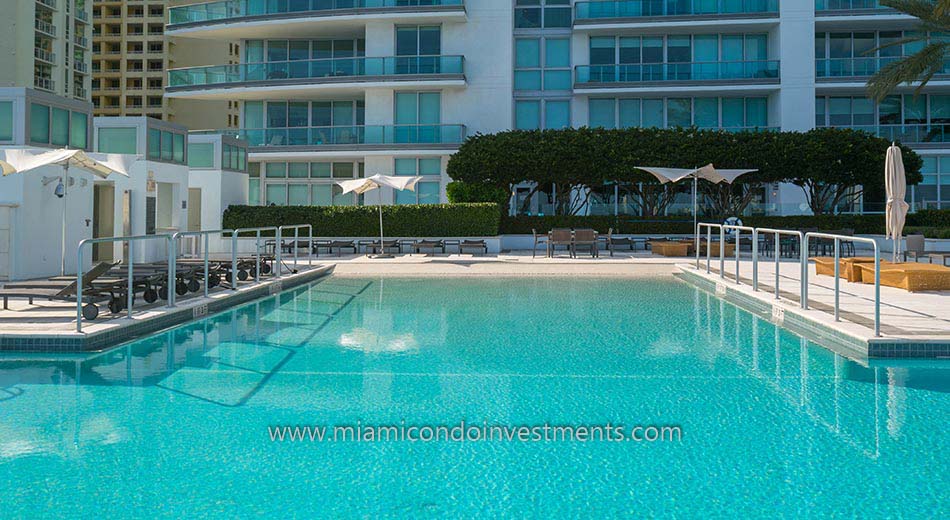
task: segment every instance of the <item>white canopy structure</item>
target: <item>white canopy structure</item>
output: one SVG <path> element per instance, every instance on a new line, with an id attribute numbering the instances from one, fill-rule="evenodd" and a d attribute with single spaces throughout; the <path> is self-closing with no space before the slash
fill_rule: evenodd
<path id="1" fill-rule="evenodd" d="M 701 167 L 692 169 L 657 167 L 647 167 L 637 166 L 636 168 L 647 172 L 653 175 L 663 184 L 670 182 L 675 183 L 685 179 L 693 179 L 692 195 L 693 203 L 694 230 L 698 221 L 697 185 L 700 178 L 716 184 L 723 182 L 731 184 L 741 175 L 757 171 L 756 169 L 717 169 L 711 163 Z"/>
<path id="2" fill-rule="evenodd" d="M 105 178 L 112 174 L 117 174 L 127 176 L 132 164 L 139 158 L 135 155 L 88 153 L 81 150 L 63 149 L 46 151 L 26 149 L 10 149 L 0 151 L 0 170 L 4 176 L 16 173 L 26 173 L 45 166 L 62 166 L 63 173 L 55 190 L 56 195 L 64 200 L 62 217 L 61 266 L 61 274 L 65 274 L 66 254 L 67 209 L 66 200 L 69 189 L 68 169 L 74 167 L 87 171 L 101 178 Z"/>
<path id="3" fill-rule="evenodd" d="M 892 238 L 894 242 L 892 261 L 897 262 L 901 247 L 901 238 L 909 205 L 905 202 L 906 188 L 906 177 L 900 147 L 893 144 L 887 149 L 885 167 L 886 207 L 886 238 Z"/>
<path id="4" fill-rule="evenodd" d="M 406 190 L 414 191 L 416 184 L 423 178 L 419 176 L 389 176 L 377 174 L 366 178 L 343 181 L 337 183 L 342 189 L 343 194 L 351 192 L 361 194 L 383 187 L 389 187 L 399 191 Z M 385 255 L 383 244 L 384 237 L 382 215 L 382 204 L 380 198 L 379 207 L 380 237 L 380 245 L 379 254 L 374 258 L 390 258 L 391 255 Z"/>

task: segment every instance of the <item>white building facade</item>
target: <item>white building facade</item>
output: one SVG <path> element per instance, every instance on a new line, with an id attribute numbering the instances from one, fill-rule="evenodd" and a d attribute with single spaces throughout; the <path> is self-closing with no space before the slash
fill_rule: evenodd
<path id="1" fill-rule="evenodd" d="M 230 0 L 170 8 L 167 33 L 179 37 L 240 41 L 242 63 L 169 70 L 167 96 L 194 99 L 226 99 L 241 103 L 241 136 L 249 142 L 250 203 L 335 205 L 383 202 L 402 204 L 444 202 L 447 160 L 466 136 L 512 129 L 642 126 L 801 131 L 820 126 L 856 127 L 908 144 L 926 157 L 924 182 L 908 194 L 916 207 L 950 207 L 950 150 L 944 130 L 950 123 L 950 76 L 937 74 L 919 97 L 907 86 L 878 106 L 865 99 L 864 83 L 880 66 L 917 50 L 912 45 L 899 45 L 867 55 L 868 51 L 915 30 L 915 20 L 867 0 L 635 0 L 604 1 L 536 0 L 286 0 Z M 339 193 L 336 180 L 377 173 L 424 176 L 416 193 L 381 191 L 360 198 Z M 802 189 L 786 184 L 765 187 L 752 210 L 772 214 L 795 214 L 808 210 Z M 600 194 L 592 212 L 632 212 L 635 205 L 622 203 L 609 190 Z M 878 211 L 872 200 L 849 210 Z M 544 212 L 543 200 L 531 205 L 536 213 Z"/>

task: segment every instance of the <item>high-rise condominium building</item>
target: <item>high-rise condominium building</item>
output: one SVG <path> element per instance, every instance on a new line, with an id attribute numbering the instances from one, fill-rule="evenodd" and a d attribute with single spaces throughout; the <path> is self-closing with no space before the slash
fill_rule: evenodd
<path id="1" fill-rule="evenodd" d="M 168 6 L 175 4 L 174 0 L 91 0 L 93 5 L 92 17 L 94 26 L 92 49 L 93 63 L 92 99 L 95 105 L 95 116 L 139 116 L 144 115 L 185 125 L 190 128 L 201 129 L 220 127 L 236 127 L 238 123 L 238 104 L 234 102 L 204 102 L 164 99 L 165 74 L 168 68 L 208 63 L 226 63 L 237 62 L 238 50 L 236 45 L 225 41 L 181 41 L 167 37 L 164 30 Z"/>
<path id="2" fill-rule="evenodd" d="M 242 135 L 252 144 L 252 201 L 268 204 L 352 204 L 360 201 L 334 187 L 337 179 L 370 174 L 423 175 L 417 192 L 381 193 L 383 203 L 421 203 L 444 200 L 447 158 L 467 135 L 517 128 L 691 126 L 707 128 L 803 131 L 818 126 L 856 127 L 909 144 L 926 157 L 924 182 L 908 194 L 916 206 L 950 206 L 950 148 L 945 130 L 950 123 L 950 76 L 938 74 L 918 97 L 910 86 L 900 88 L 879 105 L 867 100 L 864 83 L 880 67 L 918 49 L 912 45 L 896 45 L 872 52 L 878 45 L 898 41 L 918 28 L 915 19 L 877 5 L 874 0 L 630 0 L 608 1 L 522 0 L 231 0 L 170 8 L 167 34 L 210 41 L 240 41 L 241 64 L 207 63 L 205 67 L 169 70 L 166 94 L 174 99 L 227 100 L 240 102 Z M 807 207 L 800 187 L 776 185 L 765 188 L 754 206 L 771 213 L 798 213 Z M 596 194 L 601 212 L 626 211 L 610 189 Z M 544 211 L 545 194 L 529 204 L 533 211 Z M 865 200 L 864 210 L 878 210 L 877 201 Z"/>
<path id="3" fill-rule="evenodd" d="M 89 101 L 91 80 L 90 72 L 91 4 L 86 0 L 17 0 L 3 3 L 4 12 L 0 22 L 0 78 L 0 87 L 20 87 L 33 88 L 68 98 Z"/>

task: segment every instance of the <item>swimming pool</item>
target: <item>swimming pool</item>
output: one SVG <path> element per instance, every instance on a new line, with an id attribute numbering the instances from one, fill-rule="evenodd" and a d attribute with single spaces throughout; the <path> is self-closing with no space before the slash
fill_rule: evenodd
<path id="1" fill-rule="evenodd" d="M 947 426 L 950 415 L 950 364 L 861 366 L 673 279 L 538 278 L 372 279 L 330 277 L 310 286 L 285 293 L 97 355 L 48 359 L 10 355 L 0 358 L 0 480 L 4 496 L 1 516 L 26 516 L 40 511 L 76 516 L 191 516 L 204 514 L 305 516 L 614 515 L 798 515 L 823 513 L 947 517 L 950 485 Z M 577 424 L 667 425 L 681 428 L 682 439 L 671 442 L 408 442 L 275 442 L 267 428 L 283 425 L 454 425 L 462 421 L 504 425 Z"/>

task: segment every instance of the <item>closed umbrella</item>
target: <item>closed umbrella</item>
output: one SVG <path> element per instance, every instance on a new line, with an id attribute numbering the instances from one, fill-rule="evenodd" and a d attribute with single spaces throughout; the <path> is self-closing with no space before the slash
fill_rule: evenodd
<path id="1" fill-rule="evenodd" d="M 87 153 L 81 150 L 67 149 L 60 149 L 36 153 L 32 150 L 24 149 L 12 149 L 3 151 L 0 160 L 0 169 L 3 175 L 28 172 L 45 166 L 56 165 L 62 166 L 63 174 L 55 190 L 56 195 L 64 200 L 62 219 L 61 257 L 61 274 L 65 274 L 66 256 L 67 200 L 69 189 L 69 168 L 74 167 L 87 171 L 101 178 L 105 178 L 114 173 L 127 176 L 131 165 L 138 157 L 134 155 Z"/>
<path id="2" fill-rule="evenodd" d="M 423 178 L 418 176 L 396 176 L 375 175 L 362 179 L 358 179 L 343 181 L 337 183 L 342 189 L 343 194 L 351 192 L 361 194 L 383 187 L 389 187 L 400 191 L 405 190 L 414 191 L 416 184 Z M 383 227 L 381 198 L 380 197 L 379 208 L 380 238 L 380 254 L 373 256 L 376 258 L 392 258 L 392 255 L 386 255 L 383 246 Z"/>
<path id="3" fill-rule="evenodd" d="M 900 148 L 893 144 L 887 150 L 885 166 L 885 183 L 887 200 L 886 205 L 886 237 L 893 238 L 894 243 L 892 259 L 895 263 L 900 253 L 901 238 L 906 216 L 909 206 L 905 201 L 906 187 L 905 171 Z"/>

